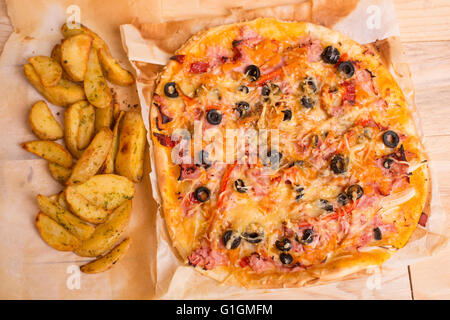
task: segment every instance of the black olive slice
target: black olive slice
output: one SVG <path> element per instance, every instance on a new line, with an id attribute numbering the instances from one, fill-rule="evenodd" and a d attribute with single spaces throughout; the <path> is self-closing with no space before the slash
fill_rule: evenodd
<path id="1" fill-rule="evenodd" d="M 267 152 L 267 158 L 270 159 L 270 163 L 272 168 L 274 169 L 278 168 L 282 158 L 282 154 L 280 152 L 272 150 L 271 150 Z"/>
<path id="2" fill-rule="evenodd" d="M 386 158 L 383 162 L 383 166 L 385 169 L 389 169 L 391 168 L 393 163 L 394 163 L 394 160 L 390 158 Z"/>
<path id="3" fill-rule="evenodd" d="M 284 114 L 283 121 L 290 121 L 292 118 L 292 111 L 290 110 L 283 110 L 282 113 Z"/>
<path id="4" fill-rule="evenodd" d="M 349 203 L 349 198 L 346 193 L 340 193 L 337 198 L 338 203 L 344 206 L 345 205 Z"/>
<path id="5" fill-rule="evenodd" d="M 206 187 L 198 187 L 194 192 L 194 198 L 198 201 L 203 203 L 204 202 L 208 201 L 210 198 L 210 190 Z"/>
<path id="6" fill-rule="evenodd" d="M 262 96 L 266 96 L 266 97 L 270 95 L 271 91 L 269 87 L 268 86 L 264 86 L 262 89 Z"/>
<path id="7" fill-rule="evenodd" d="M 324 50 L 321 55 L 322 60 L 326 63 L 331 64 L 335 64 L 339 61 L 340 57 L 340 53 L 338 49 L 332 46 L 327 46 Z"/>
<path id="8" fill-rule="evenodd" d="M 315 134 L 312 136 L 311 137 L 311 144 L 312 148 L 317 148 L 319 143 L 319 136 Z"/>
<path id="9" fill-rule="evenodd" d="M 301 241 L 303 243 L 309 244 L 309 243 L 313 242 L 314 238 L 314 233 L 313 229 L 305 229 Z"/>
<path id="10" fill-rule="evenodd" d="M 334 155 L 332 159 L 331 160 L 330 166 L 332 171 L 336 174 L 341 174 L 345 172 L 346 170 L 346 162 L 344 158 L 340 155 Z"/>
<path id="11" fill-rule="evenodd" d="M 274 96 L 275 95 L 281 92 L 281 90 L 279 86 L 275 84 L 271 84 L 270 87 L 271 92 Z"/>
<path id="12" fill-rule="evenodd" d="M 249 65 L 245 70 L 245 76 L 248 77 L 251 81 L 255 81 L 259 79 L 260 77 L 260 69 L 255 65 Z"/>
<path id="13" fill-rule="evenodd" d="M 389 130 L 383 134 L 383 141 L 386 146 L 390 148 L 396 148 L 398 145 L 400 140 L 398 135 L 396 132 Z"/>
<path id="14" fill-rule="evenodd" d="M 164 92 L 167 97 L 173 98 L 177 98 L 179 95 L 179 94 L 176 88 L 176 83 L 174 82 L 168 82 L 170 83 L 166 83 L 164 87 Z"/>
<path id="15" fill-rule="evenodd" d="M 287 265 L 292 263 L 293 259 L 293 258 L 290 254 L 286 253 L 281 253 L 280 255 L 280 259 L 281 263 Z"/>
<path id="16" fill-rule="evenodd" d="M 242 118 L 246 115 L 250 108 L 250 107 L 249 103 L 242 101 L 236 103 L 236 109 L 239 113 L 241 119 Z"/>
<path id="17" fill-rule="evenodd" d="M 309 92 L 307 91 L 312 91 L 312 93 L 316 93 L 317 91 L 317 86 L 315 78 L 309 77 L 305 79 L 304 80 L 302 85 L 303 87 L 303 91 Z"/>
<path id="18" fill-rule="evenodd" d="M 203 150 L 199 152 L 198 157 L 199 162 L 203 168 L 208 169 L 210 166 L 211 168 L 212 162 L 207 158 L 209 157 L 209 153 L 207 151 Z"/>
<path id="19" fill-rule="evenodd" d="M 300 201 L 304 196 L 304 193 L 299 193 L 301 194 L 296 195 L 295 199 L 296 201 Z"/>
<path id="20" fill-rule="evenodd" d="M 377 227 L 378 228 L 373 229 L 374 235 L 374 239 L 377 240 L 381 240 L 382 238 L 382 234 L 381 230 Z"/>
<path id="21" fill-rule="evenodd" d="M 275 244 L 276 248 L 281 251 L 287 251 L 291 250 L 292 246 L 291 241 L 287 238 L 285 238 L 281 240 L 277 240 Z"/>
<path id="22" fill-rule="evenodd" d="M 254 244 L 256 244 L 262 241 L 264 237 L 264 235 L 257 232 L 244 232 L 242 235 L 243 238 L 248 242 Z"/>
<path id="23" fill-rule="evenodd" d="M 240 193 L 246 193 L 247 191 L 247 187 L 245 186 L 245 182 L 241 179 L 239 179 L 235 181 L 234 184 L 236 191 L 238 191 Z"/>
<path id="24" fill-rule="evenodd" d="M 206 117 L 208 122 L 213 125 L 217 125 L 221 123 L 222 119 L 222 115 L 219 111 L 215 109 L 212 109 L 208 111 Z"/>
<path id="25" fill-rule="evenodd" d="M 238 87 L 238 91 L 244 93 L 244 94 L 248 94 L 249 92 L 249 88 L 246 86 L 242 85 Z"/>
<path id="26" fill-rule="evenodd" d="M 333 206 L 329 201 L 324 199 L 320 199 L 319 202 L 319 204 L 320 208 L 328 212 L 330 212 L 334 211 L 334 207 Z"/>
<path id="27" fill-rule="evenodd" d="M 309 97 L 305 96 L 304 95 L 301 99 L 301 104 L 302 104 L 304 108 L 310 109 L 314 107 L 315 105 L 315 100 Z"/>
<path id="28" fill-rule="evenodd" d="M 355 71 L 355 68 L 352 62 L 348 61 L 346 61 L 339 64 L 338 71 L 342 76 L 346 78 L 350 78 L 354 75 Z"/>
<path id="29" fill-rule="evenodd" d="M 364 195 L 364 191 L 362 187 L 356 184 L 351 186 L 347 189 L 347 195 L 350 200 L 355 200 L 359 199 Z"/>
<path id="30" fill-rule="evenodd" d="M 225 232 L 222 238 L 223 243 L 228 250 L 232 250 L 238 248 L 241 242 L 241 237 L 239 233 L 235 231 L 231 230 L 229 230 Z"/>

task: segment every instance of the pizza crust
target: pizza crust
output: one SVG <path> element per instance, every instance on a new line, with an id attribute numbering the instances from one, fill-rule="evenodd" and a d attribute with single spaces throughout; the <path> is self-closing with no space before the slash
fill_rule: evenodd
<path id="1" fill-rule="evenodd" d="M 415 171 L 411 177 L 411 185 L 416 191 L 415 196 L 400 207 L 400 213 L 408 217 L 408 225 L 393 240 L 386 243 L 386 247 L 378 247 L 368 252 L 341 252 L 322 264 L 300 271 L 281 274 L 276 272 L 258 274 L 246 268 L 232 273 L 225 267 L 218 267 L 208 271 L 195 268 L 201 273 L 223 283 L 251 288 L 281 288 L 298 287 L 315 284 L 320 284 L 347 278 L 361 273 L 369 267 L 381 265 L 393 255 L 395 251 L 403 247 L 407 242 L 416 228 L 419 219 L 430 193 L 430 186 L 428 166 L 425 165 Z M 176 166 L 171 163 L 167 148 L 161 146 L 153 135 L 151 135 L 154 146 L 156 173 L 158 180 L 159 191 L 162 196 L 162 209 L 172 243 L 182 258 L 187 262 L 187 258 L 193 248 L 189 246 L 190 238 L 185 234 L 180 234 L 178 227 L 179 219 L 182 213 L 173 191 L 173 186 L 176 182 Z M 220 26 L 203 31 L 193 36 L 175 54 L 182 54 L 188 53 L 201 56 L 204 52 L 205 45 L 214 41 L 218 36 L 245 25 L 250 25 L 260 33 L 262 29 L 272 35 L 277 32 L 269 29 L 275 25 L 275 29 L 288 22 L 271 19 L 257 19 L 252 21 Z M 330 44 L 340 42 L 343 51 L 352 51 L 353 56 L 360 54 L 368 48 L 361 45 L 339 33 L 318 25 L 295 22 L 297 30 L 303 30 L 304 34 L 310 33 L 324 42 Z M 402 91 L 389 72 L 383 65 L 379 56 L 375 52 L 370 61 L 376 71 L 378 87 L 382 90 L 389 90 L 397 92 L 399 99 L 398 103 L 405 104 Z M 410 115 L 408 125 L 405 131 L 412 135 L 417 136 L 417 131 Z M 156 107 L 152 105 L 150 118 L 154 129 L 154 119 L 158 111 Z M 162 75 L 171 73 L 173 65 L 169 63 L 160 74 L 159 79 Z M 416 150 L 423 151 L 423 146 L 418 146 Z M 418 156 L 425 158 L 423 152 Z"/>

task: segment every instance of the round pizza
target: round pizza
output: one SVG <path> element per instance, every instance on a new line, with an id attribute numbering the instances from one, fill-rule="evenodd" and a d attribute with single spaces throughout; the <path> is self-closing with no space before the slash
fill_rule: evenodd
<path id="1" fill-rule="evenodd" d="M 426 158 L 411 112 L 404 95 L 376 52 L 330 29 L 309 23 L 280 21 L 273 19 L 256 20 L 212 28 L 193 37 L 177 51 L 158 78 L 153 96 L 151 114 L 151 132 L 159 191 L 162 201 L 162 210 L 173 245 L 182 259 L 198 271 L 225 283 L 260 288 L 295 287 L 337 279 L 384 262 L 397 250 L 404 246 L 417 226 L 427 199 L 429 185 Z"/>

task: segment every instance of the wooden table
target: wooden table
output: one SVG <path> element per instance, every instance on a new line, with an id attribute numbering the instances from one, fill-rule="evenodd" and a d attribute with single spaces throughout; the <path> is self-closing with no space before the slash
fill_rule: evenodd
<path id="1" fill-rule="evenodd" d="M 401 37 L 412 72 L 416 90 L 416 103 L 422 119 L 427 149 L 438 173 L 437 178 L 440 188 L 441 203 L 448 213 L 450 209 L 450 66 L 450 0 L 394 0 L 400 25 Z M 408 267 L 408 273 L 404 274 L 410 279 L 402 282 L 397 289 L 409 292 L 412 299 L 450 299 L 450 248 L 431 258 Z M 13 31 L 6 13 L 4 0 L 0 0 L 0 49 L 1 51 L 9 35 Z M 395 286 L 388 290 L 396 290 Z M 398 293 L 392 295 L 398 298 Z M 402 287 L 409 284 L 409 288 Z"/>

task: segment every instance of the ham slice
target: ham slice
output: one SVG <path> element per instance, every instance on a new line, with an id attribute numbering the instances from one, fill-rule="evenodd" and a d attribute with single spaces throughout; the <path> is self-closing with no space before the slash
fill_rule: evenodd
<path id="1" fill-rule="evenodd" d="M 196 267 L 200 267 L 206 270 L 210 270 L 217 266 L 225 265 L 227 262 L 227 257 L 219 251 L 213 250 L 209 247 L 202 246 L 201 248 L 194 251 L 188 258 L 190 264 Z"/>

